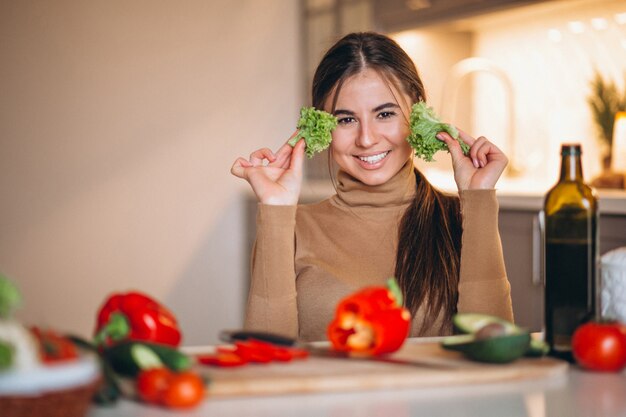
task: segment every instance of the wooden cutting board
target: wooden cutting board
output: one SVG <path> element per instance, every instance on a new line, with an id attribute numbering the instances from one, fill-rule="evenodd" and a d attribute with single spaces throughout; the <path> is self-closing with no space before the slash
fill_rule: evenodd
<path id="1" fill-rule="evenodd" d="M 298 393 L 331 392 L 363 390 L 382 388 L 430 387 L 529 380 L 553 378 L 565 373 L 570 365 L 566 362 L 550 358 L 522 358 L 510 364 L 484 364 L 467 360 L 460 353 L 444 350 L 436 343 L 415 343 L 407 342 L 401 350 L 392 355 L 393 358 L 414 359 L 423 362 L 422 366 L 403 365 L 366 360 L 331 358 L 312 356 L 305 360 L 298 360 L 287 363 L 253 364 L 235 368 L 222 368 L 198 366 L 197 370 L 208 377 L 211 381 L 208 393 L 211 397 L 225 397 L 271 395 Z"/>

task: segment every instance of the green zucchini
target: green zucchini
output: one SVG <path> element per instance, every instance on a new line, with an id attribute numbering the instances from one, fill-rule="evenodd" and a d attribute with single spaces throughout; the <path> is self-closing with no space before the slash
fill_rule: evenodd
<path id="1" fill-rule="evenodd" d="M 186 355 L 175 348 L 168 346 L 148 342 L 126 341 L 106 348 L 103 353 L 104 358 L 114 371 L 120 375 L 134 377 L 143 370 L 161 367 L 166 367 L 174 371 L 181 371 L 187 369 L 191 366 L 191 359 Z"/>

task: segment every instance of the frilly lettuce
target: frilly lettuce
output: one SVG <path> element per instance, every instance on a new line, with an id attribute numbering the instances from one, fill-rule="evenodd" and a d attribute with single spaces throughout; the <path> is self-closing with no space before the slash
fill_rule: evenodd
<path id="1" fill-rule="evenodd" d="M 300 118 L 297 125 L 299 132 L 296 136 L 289 141 L 290 146 L 294 146 L 303 137 L 306 144 L 305 152 L 308 158 L 312 158 L 316 152 L 320 152 L 327 148 L 330 144 L 332 139 L 331 132 L 336 127 L 338 122 L 336 117 L 324 111 L 316 109 L 312 107 L 302 107 L 300 111 Z"/>
<path id="2" fill-rule="evenodd" d="M 460 143 L 462 150 L 466 155 L 469 150 L 469 146 L 459 139 L 459 132 L 454 126 L 440 121 L 431 107 L 428 107 L 424 101 L 419 101 L 413 105 L 410 117 L 410 134 L 407 140 L 415 152 L 416 156 L 430 162 L 433 161 L 433 156 L 437 151 L 444 150 L 449 151 L 447 145 L 436 138 L 436 134 L 443 131 L 447 132 Z"/>

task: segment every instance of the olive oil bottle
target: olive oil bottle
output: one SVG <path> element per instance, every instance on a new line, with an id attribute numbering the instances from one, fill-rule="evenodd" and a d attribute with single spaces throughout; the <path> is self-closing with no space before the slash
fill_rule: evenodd
<path id="1" fill-rule="evenodd" d="M 561 168 L 559 182 L 546 194 L 543 212 L 544 217 L 545 305 L 545 339 L 553 356 L 572 361 L 571 346 L 571 338 L 575 330 L 580 324 L 593 318 L 596 314 L 598 241 L 598 202 L 593 189 L 584 183 L 582 169 L 580 144 L 563 144 L 561 148 Z"/>

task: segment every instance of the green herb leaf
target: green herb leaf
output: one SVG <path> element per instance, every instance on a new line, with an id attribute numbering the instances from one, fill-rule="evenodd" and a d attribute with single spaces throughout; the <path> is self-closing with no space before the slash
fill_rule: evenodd
<path id="1" fill-rule="evenodd" d="M 21 296 L 17 287 L 6 277 L 0 273 L 0 318 L 9 318 L 11 315 L 14 309 L 18 307 L 21 303 Z"/>
<path id="2" fill-rule="evenodd" d="M 444 150 L 449 151 L 447 145 L 435 137 L 438 133 L 444 131 L 448 133 L 459 142 L 464 153 L 467 154 L 469 150 L 469 146 L 459 139 L 459 132 L 454 126 L 440 121 L 432 108 L 427 106 L 425 102 L 421 101 L 413 104 L 410 119 L 410 128 L 411 132 L 407 140 L 415 152 L 416 156 L 430 162 L 433 161 L 433 156 L 437 151 Z"/>
<path id="3" fill-rule="evenodd" d="M 305 152 L 308 158 L 312 158 L 316 152 L 320 152 L 328 148 L 332 139 L 331 132 L 337 125 L 337 118 L 327 112 L 310 107 L 302 107 L 300 111 L 300 118 L 297 127 L 299 133 L 288 142 L 293 147 L 303 137 L 306 144 Z"/>

